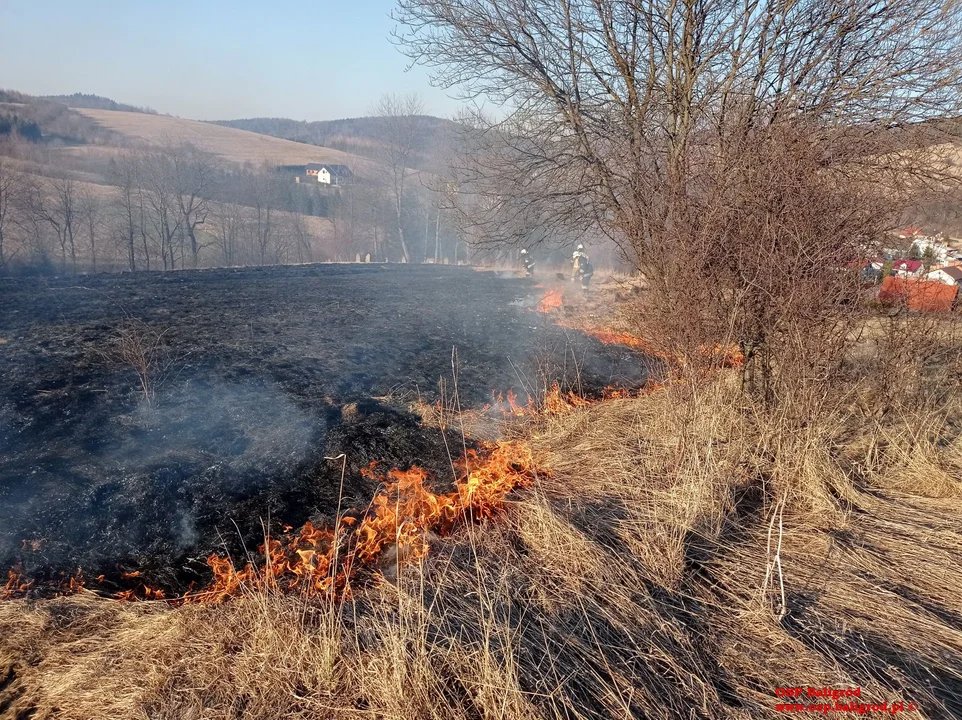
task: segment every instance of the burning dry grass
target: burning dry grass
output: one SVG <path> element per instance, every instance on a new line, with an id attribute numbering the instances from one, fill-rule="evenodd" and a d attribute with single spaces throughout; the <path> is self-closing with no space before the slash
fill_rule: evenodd
<path id="1" fill-rule="evenodd" d="M 917 417 L 889 421 L 871 441 L 853 432 L 851 417 L 791 427 L 787 418 L 758 415 L 721 381 L 699 389 L 677 385 L 639 399 L 613 400 L 546 417 L 532 431 L 533 458 L 551 470 L 518 498 L 495 524 L 463 525 L 447 539 L 429 538 L 431 554 L 415 553 L 392 576 L 349 596 L 313 598 L 246 583 L 235 600 L 223 605 L 170 607 L 163 603 L 118 604 L 81 595 L 36 603 L 0 604 L 0 676 L 7 675 L 0 708 L 12 716 L 32 708 L 36 717 L 308 718 L 773 717 L 776 687 L 862 687 L 862 701 L 916 702 L 915 717 L 948 717 L 962 714 L 962 531 L 958 528 L 960 441 L 918 430 Z"/>
<path id="2" fill-rule="evenodd" d="M 558 324 L 584 332 L 605 345 L 623 345 L 660 361 L 671 374 L 685 375 L 695 371 L 709 374 L 720 368 L 740 367 L 745 361 L 738 347 L 730 343 L 699 346 L 688 359 L 628 330 L 638 325 L 637 320 L 621 310 L 633 307 L 630 303 L 625 303 L 626 293 L 642 292 L 643 285 L 639 281 L 621 276 L 608 276 L 586 301 L 570 292 L 567 297 L 562 286 L 546 289 L 536 309 L 553 317 Z"/>

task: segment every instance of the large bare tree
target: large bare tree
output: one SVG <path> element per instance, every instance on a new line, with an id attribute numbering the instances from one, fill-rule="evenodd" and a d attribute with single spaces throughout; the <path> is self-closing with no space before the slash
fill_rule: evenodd
<path id="1" fill-rule="evenodd" d="M 819 368 L 790 368 L 799 348 L 774 358 L 773 346 L 790 347 L 802 324 L 810 336 L 831 338 L 820 358 L 828 362 L 845 327 L 835 320 L 851 305 L 858 284 L 845 271 L 898 216 L 906 196 L 924 175 L 946 183 L 942 160 L 931 151 L 941 118 L 954 117 L 961 110 L 959 72 L 960 11 L 957 2 L 941 0 L 654 0 L 643 3 L 618 0 L 398 0 L 397 19 L 407 28 L 399 37 L 412 58 L 431 67 L 439 84 L 505 108 L 495 121 L 475 120 L 475 163 L 467 165 L 464 186 L 477 196 L 471 207 L 484 236 L 507 242 L 531 226 L 604 231 L 648 278 L 652 302 L 648 315 L 674 343 L 699 347 L 712 332 L 733 336 L 748 357 L 748 385 L 772 397 L 774 371 L 820 373 Z"/>

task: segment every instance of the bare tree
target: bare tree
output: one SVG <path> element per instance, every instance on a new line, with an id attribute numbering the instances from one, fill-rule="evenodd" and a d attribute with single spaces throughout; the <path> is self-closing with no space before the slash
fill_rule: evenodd
<path id="1" fill-rule="evenodd" d="M 251 209 L 249 222 L 247 227 L 257 262 L 262 265 L 266 265 L 277 260 L 277 243 L 275 218 L 278 201 L 278 182 L 269 166 L 265 166 L 248 175 L 247 183 L 246 202 Z"/>
<path id="2" fill-rule="evenodd" d="M 24 187 L 24 180 L 23 175 L 8 158 L 0 156 L 0 271 L 4 268 L 9 260 L 11 254 L 6 244 L 8 232 L 14 221 L 14 215 L 22 198 Z"/>
<path id="3" fill-rule="evenodd" d="M 45 230 L 50 227 L 43 214 L 45 190 L 39 178 L 23 174 L 22 179 L 22 186 L 17 198 L 18 202 L 17 212 L 13 217 L 14 223 L 18 228 L 23 241 L 21 246 L 29 251 L 30 262 L 45 265 L 49 260 L 49 255 Z"/>
<path id="4" fill-rule="evenodd" d="M 294 244 L 297 261 L 298 263 L 313 262 L 313 257 L 312 236 L 303 215 L 296 211 L 291 214 L 290 225 L 290 232 Z"/>
<path id="5" fill-rule="evenodd" d="M 83 227 L 86 232 L 91 259 L 92 271 L 97 272 L 97 238 L 105 219 L 106 204 L 101 196 L 89 188 L 83 188 L 78 195 L 78 216 Z"/>
<path id="6" fill-rule="evenodd" d="M 406 182 L 415 154 L 418 150 L 417 120 L 424 112 L 423 100 L 417 95 L 398 96 L 390 94 L 382 96 L 374 109 L 374 114 L 381 120 L 379 144 L 380 154 L 387 167 L 389 182 L 395 213 L 397 233 L 404 261 L 410 263 L 411 257 L 405 236 L 403 218 L 403 210 Z"/>
<path id="7" fill-rule="evenodd" d="M 198 242 L 197 228 L 205 223 L 210 209 L 210 197 L 215 179 L 215 167 L 213 156 L 207 152 L 187 145 L 174 148 L 169 148 L 174 164 L 174 178 L 177 202 L 182 218 L 182 226 L 189 240 L 193 268 L 197 266 L 199 252 L 201 248 Z"/>
<path id="8" fill-rule="evenodd" d="M 139 180 L 135 188 L 137 207 L 137 232 L 144 255 L 144 264 L 145 270 L 150 271 L 150 258 L 151 258 L 148 227 L 148 208 L 147 191 L 143 180 L 144 166 L 142 161 L 138 159 L 137 169 Z"/>
<path id="9" fill-rule="evenodd" d="M 48 180 L 44 186 L 38 186 L 30 197 L 30 211 L 49 225 L 55 232 L 61 252 L 61 270 L 66 273 L 68 251 L 70 256 L 72 269 L 76 273 L 76 253 L 75 230 L 78 218 L 78 196 L 75 183 L 71 178 L 62 177 Z"/>
<path id="10" fill-rule="evenodd" d="M 139 229 L 143 226 L 142 207 L 139 196 L 141 187 L 137 156 L 128 152 L 121 156 L 112 166 L 110 176 L 114 183 L 119 189 L 116 210 L 119 228 L 119 235 L 126 254 L 128 270 L 136 272 L 136 241 L 139 235 Z"/>
<path id="11" fill-rule="evenodd" d="M 693 360 L 706 338 L 732 336 L 748 358 L 749 388 L 774 398 L 775 374 L 799 371 L 795 329 L 802 320 L 809 336 L 833 338 L 806 373 L 815 378 L 831 363 L 843 334 L 839 321 L 857 289 L 857 278 L 842 269 L 859 258 L 900 214 L 907 192 L 924 177 L 947 184 L 946 159 L 934 154 L 935 118 L 957 116 L 962 107 L 959 78 L 960 13 L 958 4 L 935 0 L 817 2 L 780 0 L 657 0 L 644 4 L 600 0 L 399 0 L 397 18 L 409 29 L 399 38 L 413 58 L 434 68 L 437 82 L 512 109 L 498 122 L 476 117 L 473 160 L 463 167 L 461 190 L 474 194 L 473 223 L 496 242 L 515 242 L 530 226 L 573 232 L 603 231 L 647 277 L 651 306 L 646 316 Z"/>
<path id="12" fill-rule="evenodd" d="M 363 251 L 371 250 L 372 259 L 376 262 L 387 261 L 387 228 L 396 218 L 395 207 L 383 179 L 373 172 L 365 181 L 352 189 L 354 206 L 353 215 L 357 223 L 366 230 L 366 237 L 363 242 Z M 362 240 L 355 240 L 356 245 L 362 245 Z"/>
<path id="13" fill-rule="evenodd" d="M 426 151 L 426 167 L 428 172 L 422 174 L 422 184 L 429 193 L 430 199 L 426 204 L 433 214 L 433 254 L 428 249 L 431 232 L 429 228 L 425 234 L 425 260 L 432 254 L 435 263 L 440 263 L 442 256 L 441 232 L 445 217 L 455 206 L 459 185 L 458 161 L 459 153 L 458 136 L 452 131 L 444 131 Z"/>
<path id="14" fill-rule="evenodd" d="M 213 202 L 211 206 L 209 226 L 208 230 L 213 238 L 214 245 L 220 250 L 222 261 L 227 267 L 237 265 L 239 253 L 239 242 L 243 232 L 246 219 L 243 207 L 232 203 Z"/>
<path id="15" fill-rule="evenodd" d="M 142 196 L 149 211 L 147 214 L 158 241 L 164 269 L 175 269 L 178 243 L 182 238 L 181 234 L 183 218 L 180 207 L 174 158 L 164 151 L 152 151 L 144 154 L 142 163 L 144 192 Z M 183 257 L 182 246 L 180 252 Z"/>

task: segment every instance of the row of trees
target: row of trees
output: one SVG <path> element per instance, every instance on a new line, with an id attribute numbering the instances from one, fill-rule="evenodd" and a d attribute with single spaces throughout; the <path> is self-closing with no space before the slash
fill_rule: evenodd
<path id="1" fill-rule="evenodd" d="M 450 123 L 436 128 L 429 144 L 426 139 L 423 100 L 416 94 L 401 96 L 388 94 L 382 97 L 372 109 L 372 116 L 377 122 L 377 133 L 366 152 L 372 161 L 359 160 L 350 168 L 360 181 L 347 186 L 334 197 L 330 209 L 330 217 L 334 223 L 338 247 L 342 247 L 348 255 L 369 253 L 378 260 L 409 262 L 439 261 L 467 257 L 465 231 L 454 208 L 456 179 L 453 172 L 460 135 L 456 134 L 457 125 Z M 437 119 L 429 118 L 434 128 Z"/>
<path id="2" fill-rule="evenodd" d="M 188 268 L 217 264 L 263 264 L 320 260 L 348 260 L 369 255 L 376 261 L 416 262 L 467 259 L 468 239 L 455 213 L 456 179 L 450 171 L 455 137 L 448 135 L 425 148 L 420 124 L 423 107 L 418 96 L 384 96 L 376 108 L 382 131 L 372 160 L 355 158 L 351 167 L 355 180 L 339 188 L 304 182 L 297 183 L 281 168 L 230 165 L 199 148 L 171 143 L 120 150 L 106 165 L 95 158 L 85 165 L 83 154 L 72 155 L 72 164 L 63 166 L 62 155 L 51 155 L 35 144 L 7 142 L 0 150 L 3 159 L 0 228 L 0 269 L 12 261 L 35 266 L 59 267 L 60 272 L 108 269 L 142 270 Z M 430 165 L 429 169 L 411 170 L 411 164 Z"/>
<path id="3" fill-rule="evenodd" d="M 83 187 L 68 177 L 44 178 L 22 171 L 15 162 L 0 155 L 0 272 L 13 260 L 20 259 L 47 264 L 52 254 L 58 256 L 61 269 L 77 271 L 79 258 L 89 256 L 94 267 L 97 263 L 98 241 L 106 215 L 106 206 L 99 192 L 89 187 Z"/>
<path id="4" fill-rule="evenodd" d="M 321 249 L 328 255 L 330 248 L 318 248 L 322 226 L 300 212 L 297 194 L 271 167 L 232 168 L 219 164 L 210 154 L 185 144 L 122 152 L 112 160 L 105 179 L 111 184 L 92 183 L 75 171 L 56 172 L 51 165 L 38 164 L 17 160 L 14 147 L 0 148 L 0 271 L 13 263 L 32 268 L 50 267 L 65 272 L 127 269 L 131 271 L 193 267 L 220 264 L 264 264 L 312 261 Z"/>

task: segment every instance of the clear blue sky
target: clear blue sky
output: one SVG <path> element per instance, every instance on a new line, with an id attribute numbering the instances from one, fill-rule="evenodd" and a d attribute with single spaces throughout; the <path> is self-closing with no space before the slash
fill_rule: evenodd
<path id="1" fill-rule="evenodd" d="M 266 0 L 262 1 L 188 0 L 0 0 L 0 87 L 35 94 L 92 93 L 186 118 L 221 119 L 262 116 L 317 120 L 365 115 L 382 93 L 421 93 L 429 115 L 450 116 L 459 104 L 428 84 L 427 74 L 418 67 L 406 72 L 409 62 L 390 41 L 392 0 Z"/>

